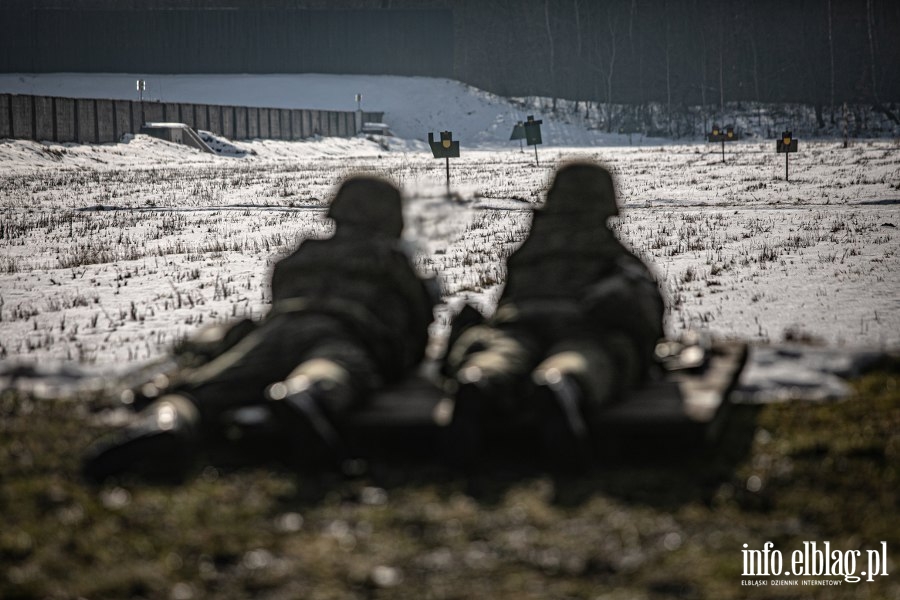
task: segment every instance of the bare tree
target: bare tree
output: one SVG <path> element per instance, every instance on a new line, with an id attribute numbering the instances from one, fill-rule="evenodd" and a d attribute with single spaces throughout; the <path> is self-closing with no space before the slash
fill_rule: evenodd
<path id="1" fill-rule="evenodd" d="M 707 97 L 706 97 L 708 85 L 707 80 L 708 55 L 707 38 L 704 34 L 695 37 L 699 39 L 701 50 L 701 54 L 699 62 L 700 68 L 700 85 L 699 85 L 701 101 L 701 105 L 705 107 L 707 103 Z M 694 9 L 694 22 L 701 22 L 697 0 L 695 0 L 693 7 Z"/>
<path id="2" fill-rule="evenodd" d="M 720 106 L 720 116 L 724 119 L 725 110 L 724 103 L 724 47 L 725 43 L 724 38 L 724 28 L 721 19 L 718 25 L 719 37 L 719 84 Z"/>
<path id="3" fill-rule="evenodd" d="M 617 54 L 617 41 L 618 15 L 613 14 L 611 7 L 607 4 L 605 14 L 605 19 L 601 17 L 600 20 L 605 20 L 608 31 L 608 35 L 597 34 L 594 39 L 593 49 L 596 54 L 596 61 L 589 59 L 586 64 L 590 69 L 596 72 L 603 78 L 605 85 L 605 97 L 603 101 L 606 121 L 606 129 L 609 133 L 612 128 L 612 92 Z M 597 94 L 598 99 L 597 104 L 601 103 L 599 90 Z"/>
<path id="4" fill-rule="evenodd" d="M 761 116 L 761 108 L 760 104 L 761 100 L 760 91 L 759 80 L 758 53 L 755 36 L 755 31 L 751 31 L 749 38 L 753 67 L 753 79 L 755 99 L 757 103 L 758 113 L 758 127 L 762 125 Z"/>
<path id="5" fill-rule="evenodd" d="M 832 18 L 832 9 L 831 0 L 827 0 L 827 12 L 828 34 L 829 53 L 830 63 L 830 121 L 833 126 L 835 123 L 835 75 L 834 52 L 833 27 Z"/>
<path id="6" fill-rule="evenodd" d="M 576 44 L 575 55 L 576 63 L 580 63 L 582 59 L 582 54 L 583 46 L 581 26 L 581 17 L 580 0 L 574 0 L 574 20 Z M 579 107 L 579 100 L 576 98 L 575 107 L 575 111 L 577 114 Z M 586 110 L 585 111 L 585 118 L 588 118 L 588 101 L 585 101 Z"/>
<path id="7" fill-rule="evenodd" d="M 607 6 L 607 24 L 609 32 L 609 49 L 606 73 L 606 127 L 607 133 L 611 132 L 612 126 L 612 89 L 613 77 L 616 60 L 616 52 L 617 48 L 616 37 L 616 33 L 618 18 L 612 16 L 610 8 Z"/>
<path id="8" fill-rule="evenodd" d="M 867 0 L 866 5 L 866 16 L 868 40 L 870 55 L 870 71 L 872 90 L 872 95 L 876 103 L 879 103 L 879 98 L 876 73 L 876 47 L 874 29 L 873 0 Z"/>
<path id="9" fill-rule="evenodd" d="M 582 54 L 583 45 L 582 40 L 581 26 L 580 5 L 580 0 L 574 0 L 574 15 L 576 35 L 576 56 L 580 58 Z"/>
<path id="10" fill-rule="evenodd" d="M 667 131 L 671 136 L 672 132 L 671 88 L 670 39 L 670 22 L 668 10 L 668 2 L 664 0 L 665 39 L 664 37 L 665 47 L 665 69 L 666 89 L 667 119 Z"/>
<path id="11" fill-rule="evenodd" d="M 553 110 L 555 113 L 557 106 L 557 84 L 555 66 L 555 46 L 553 34 L 550 21 L 550 0 L 545 0 L 544 5 L 546 31 L 547 33 L 549 48 L 549 65 L 552 93 Z"/>
<path id="12" fill-rule="evenodd" d="M 890 119 L 896 123 L 900 123 L 900 119 L 887 107 L 882 104 L 878 88 L 877 73 L 877 59 L 874 10 L 873 5 L 875 0 L 867 0 L 866 5 L 866 12 L 867 28 L 870 56 L 870 66 L 872 93 L 875 108 L 882 112 Z"/>
<path id="13" fill-rule="evenodd" d="M 644 43 L 643 36 L 638 36 L 637 71 L 639 107 L 642 124 L 646 117 L 645 111 L 646 103 L 643 72 L 643 53 Z M 634 23 L 638 13 L 638 0 L 632 0 L 630 5 L 629 18 L 629 41 L 631 57 L 633 61 L 635 56 L 634 39 Z"/>

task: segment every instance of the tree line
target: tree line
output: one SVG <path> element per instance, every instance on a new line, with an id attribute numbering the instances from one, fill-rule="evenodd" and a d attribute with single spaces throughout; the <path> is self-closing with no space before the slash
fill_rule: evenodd
<path id="1" fill-rule="evenodd" d="M 834 121 L 843 102 L 870 103 L 897 121 L 891 103 L 900 100 L 900 3 L 893 0 L 755 0 L 751 2 L 734 0 L 495 0 L 488 2 L 468 0 L 455 4 L 455 66 L 459 79 L 506 96 L 535 95 L 590 101 L 603 105 L 660 103 L 669 107 L 695 105 L 718 107 L 724 112 L 726 103 L 738 101 L 797 102 L 815 105 L 820 119 Z"/>
<path id="2" fill-rule="evenodd" d="M 724 111 L 726 103 L 749 101 L 768 103 L 803 103 L 816 106 L 819 121 L 835 121 L 843 103 L 869 103 L 898 123 L 896 104 L 900 100 L 900 2 L 893 0 L 179 0 L 0 0 L 0 12 L 39 16 L 41 10 L 112 11 L 175 11 L 200 15 L 205 11 L 238 11 L 244 8 L 259 12 L 340 10 L 395 11 L 404 28 L 428 29 L 435 41 L 429 49 L 447 54 L 454 78 L 504 96 L 543 96 L 590 102 L 597 106 L 662 104 L 670 113 L 679 107 L 700 105 Z M 380 72 L 369 56 L 355 58 L 352 37 L 340 41 L 348 63 L 365 65 L 352 72 Z M 233 38 L 259 55 L 270 34 L 247 31 Z M 236 63 L 230 68 L 223 57 L 215 72 L 255 72 L 256 67 Z M 273 69 L 283 63 L 289 68 L 296 63 L 277 55 L 265 63 Z M 285 39 L 310 37 L 315 31 L 284 32 Z M 185 27 L 172 27 L 158 35 L 184 35 Z M 409 11 L 423 11 L 421 21 L 419 26 Z M 362 41 L 355 54 L 371 54 Z M 365 37 L 379 34 L 373 21 Z M 76 55 L 80 50 L 74 41 L 68 51 Z M 382 69 L 397 74 L 404 74 L 382 63 Z M 391 36 L 385 34 L 383 44 L 392 45 Z"/>

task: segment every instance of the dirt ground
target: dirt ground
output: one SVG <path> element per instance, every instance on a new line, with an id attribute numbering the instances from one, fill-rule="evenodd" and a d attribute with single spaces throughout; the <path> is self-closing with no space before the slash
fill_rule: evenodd
<path id="1" fill-rule="evenodd" d="M 590 472 L 577 476 L 551 476 L 527 456 L 488 456 L 477 472 L 465 474 L 413 457 L 382 462 L 365 478 L 345 479 L 331 475 L 302 475 L 269 466 L 206 465 L 181 485 L 154 485 L 127 479 L 92 488 L 78 479 L 80 452 L 109 426 L 102 423 L 103 398 L 40 402 L 9 391 L 0 396 L 0 598 L 349 598 L 640 598 L 900 598 L 900 510 L 900 369 L 895 365 L 854 382 L 854 398 L 830 405 L 786 404 L 741 412 L 719 446 L 691 454 L 663 439 L 643 452 L 604 459 Z M 886 550 L 888 575 L 853 583 L 841 577 L 745 577 L 743 549 L 761 550 L 767 541 L 784 556 L 785 571 L 794 552 L 810 541 L 842 551 L 862 550 L 856 573 L 866 569 L 866 550 Z M 828 580 L 839 585 L 809 586 L 807 580 Z M 768 584 L 749 588 L 747 581 Z M 794 580 L 799 586 L 774 584 Z"/>

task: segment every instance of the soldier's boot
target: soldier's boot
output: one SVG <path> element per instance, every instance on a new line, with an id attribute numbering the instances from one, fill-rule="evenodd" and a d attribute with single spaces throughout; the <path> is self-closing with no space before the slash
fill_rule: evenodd
<path id="1" fill-rule="evenodd" d="M 612 360 L 604 349 L 592 344 L 571 344 L 558 348 L 533 371 L 532 380 L 535 385 L 533 401 L 538 432 L 545 454 L 553 468 L 567 472 L 578 472 L 588 467 L 592 463 L 594 446 L 592 438 L 591 423 L 600 407 L 612 401 L 613 382 L 615 377 L 612 371 Z"/>
<path id="2" fill-rule="evenodd" d="M 454 405 L 452 419 L 447 429 L 444 444 L 444 454 L 450 464 L 458 468 L 470 468 L 483 456 L 488 440 L 492 432 L 514 418 L 511 395 L 512 379 L 503 373 L 490 368 L 490 361 L 485 361 L 483 353 L 460 370 L 455 379 Z"/>
<path id="3" fill-rule="evenodd" d="M 175 346 L 173 353 L 185 366 L 196 367 L 224 353 L 246 337 L 258 327 L 257 323 L 250 319 L 245 318 L 236 321 L 206 325 Z"/>
<path id="4" fill-rule="evenodd" d="M 191 400 L 181 394 L 167 394 L 153 402 L 139 413 L 134 423 L 99 440 L 89 448 L 83 460 L 82 475 L 89 481 L 98 483 L 108 478 L 128 474 L 154 480 L 175 482 L 183 480 L 195 464 L 198 455 L 200 430 L 199 415 L 197 408 Z"/>
<path id="5" fill-rule="evenodd" d="M 543 383 L 536 386 L 534 392 L 534 405 L 540 443 L 549 466 L 555 470 L 566 472 L 578 472 L 583 470 L 590 464 L 592 453 L 592 444 L 587 422 L 583 413 L 584 395 L 580 385 L 574 377 L 551 372 L 548 378 L 535 378 Z"/>
<path id="6" fill-rule="evenodd" d="M 348 446 L 337 424 L 337 420 L 347 412 L 355 400 L 351 385 L 349 372 L 336 362 L 326 359 L 312 359 L 301 364 L 283 381 L 270 385 L 266 392 L 269 400 L 275 403 L 276 414 L 282 416 L 289 431 L 293 456 L 292 461 L 299 467 L 309 469 L 328 467 L 336 468 L 348 474 L 356 474 L 361 463 Z"/>
<path id="7" fill-rule="evenodd" d="M 483 453 L 485 442 L 485 421 L 487 413 L 486 406 L 487 402 L 485 390 L 473 382 L 459 384 L 454 396 L 452 417 L 450 423 L 443 432 L 443 439 L 441 440 L 442 452 L 447 463 L 452 466 L 461 469 L 471 468 Z"/>
<path id="8" fill-rule="evenodd" d="M 249 319 L 242 319 L 229 323 L 213 324 L 201 328 L 191 336 L 175 346 L 171 355 L 160 366 L 159 372 L 149 374 L 135 385 L 128 383 L 129 387 L 122 391 L 120 398 L 121 403 L 135 412 L 141 411 L 178 385 L 178 378 L 183 374 L 185 368 L 191 369 L 199 367 L 225 352 L 250 334 L 257 328 L 257 324 Z"/>
<path id="9" fill-rule="evenodd" d="M 459 366 L 458 364 L 451 364 L 451 361 L 465 361 L 465 354 L 459 357 L 459 350 L 455 359 L 451 356 L 451 352 L 458 347 L 457 343 L 462 336 L 470 329 L 483 325 L 485 318 L 478 310 L 471 305 L 467 303 L 463 307 L 453 318 L 448 336 L 446 350 L 442 362 L 440 371 L 442 376 L 449 377 L 452 369 Z"/>
<path id="10" fill-rule="evenodd" d="M 447 352 L 445 373 L 449 376 L 446 391 L 454 397 L 454 410 L 450 425 L 446 428 L 443 443 L 445 456 L 450 463 L 459 467 L 469 467 L 480 457 L 490 435 L 507 428 L 517 416 L 518 410 L 516 389 L 522 379 L 526 378 L 531 368 L 531 352 L 524 342 L 512 334 L 478 323 L 480 317 L 473 308 L 460 314 L 464 320 L 472 320 L 471 324 L 460 326 L 456 341 Z"/>

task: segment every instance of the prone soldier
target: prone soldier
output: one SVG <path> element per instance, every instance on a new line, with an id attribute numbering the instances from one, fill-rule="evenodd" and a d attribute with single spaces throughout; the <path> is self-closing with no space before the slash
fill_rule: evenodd
<path id="1" fill-rule="evenodd" d="M 455 397 L 454 416 L 450 427 L 451 451 L 457 463 L 470 464 L 485 443 L 485 433 L 527 414 L 537 423 L 544 450 L 558 467 L 583 466 L 590 459 L 592 426 L 602 415 L 602 407 L 621 399 L 646 376 L 653 362 L 654 345 L 663 334 L 663 298 L 649 269 L 611 233 L 606 220 L 619 214 L 612 177 L 607 169 L 589 162 L 574 162 L 558 169 L 543 208 L 535 211 L 529 237 L 507 260 L 507 280 L 494 315 L 482 323 L 471 324 L 473 311 L 465 309 L 451 329 L 451 337 L 443 368 Z"/>
<path id="2" fill-rule="evenodd" d="M 95 444 L 84 461 L 84 475 L 97 481 L 125 471 L 182 470 L 204 442 L 219 436 L 235 413 L 249 406 L 271 409 L 305 463 L 342 461 L 346 448 L 339 432 L 341 418 L 362 404 L 372 391 L 407 376 L 423 359 L 435 300 L 424 281 L 418 277 L 399 244 L 403 225 L 400 192 L 391 184 L 375 178 L 359 176 L 344 181 L 327 211 L 336 226 L 332 238 L 307 241 L 275 265 L 272 277 L 273 306 L 260 323 L 244 322 L 218 329 L 212 340 L 203 340 L 203 333 L 185 346 L 195 358 L 193 365 L 178 370 L 143 408 L 136 423 Z"/>

